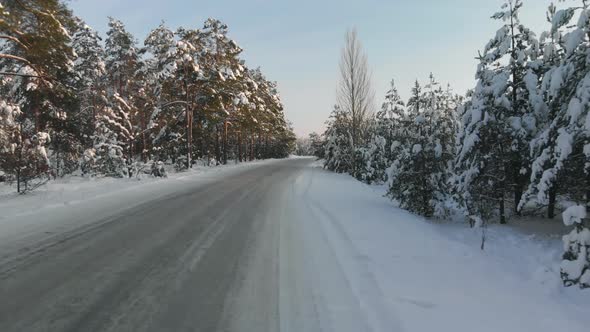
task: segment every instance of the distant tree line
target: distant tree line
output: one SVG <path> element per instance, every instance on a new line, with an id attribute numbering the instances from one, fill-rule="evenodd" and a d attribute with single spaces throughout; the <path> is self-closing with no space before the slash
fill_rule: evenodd
<path id="1" fill-rule="evenodd" d="M 441 86 L 432 75 L 425 84 L 416 83 L 412 88 L 410 100 L 402 101 L 393 82 L 385 97 L 385 101 L 378 112 L 371 112 L 372 93 L 365 75 L 367 71 L 366 59 L 354 32 L 348 33 L 341 63 L 341 82 L 339 98 L 321 138 L 316 135 L 309 138 L 315 147 L 312 152 L 325 160 L 325 168 L 336 172 L 347 173 L 366 183 L 387 183 L 388 195 L 406 209 L 426 217 L 447 217 L 452 211 L 461 211 L 471 225 L 484 225 L 492 220 L 505 224 L 510 216 L 545 212 L 548 218 L 555 217 L 559 202 L 564 202 L 564 208 L 573 204 L 564 214 L 564 222 L 574 225 L 574 230 L 564 240 L 566 249 L 561 274 L 566 285 L 576 284 L 590 288 L 590 231 L 585 225 L 590 202 L 590 3 L 582 0 L 571 0 L 559 8 L 552 4 L 547 11 L 548 28 L 538 36 L 520 22 L 519 15 L 523 5 L 522 0 L 507 0 L 499 12 L 491 16 L 501 26 L 478 55 L 479 64 L 476 73 L 477 85 L 464 96 L 457 95 L 448 87 Z"/>
<path id="2" fill-rule="evenodd" d="M 158 161 L 173 164 L 180 170 L 192 167 L 199 160 L 208 163 L 227 163 L 229 159 L 241 161 L 263 158 L 280 158 L 288 156 L 294 147 L 295 137 L 291 127 L 286 120 L 276 83 L 268 80 L 259 68 L 248 68 L 241 57 L 242 49 L 228 35 L 228 27 L 217 19 L 208 19 L 200 29 L 184 28 L 170 29 L 164 23 L 152 30 L 141 44 L 125 29 L 123 22 L 110 18 L 105 39 L 72 13 L 61 0 L 3 0 L 0 5 L 0 171 L 3 178 L 17 182 L 19 191 L 26 191 L 50 177 L 59 177 L 78 171 L 84 174 L 123 177 L 131 176 L 147 165 Z"/>

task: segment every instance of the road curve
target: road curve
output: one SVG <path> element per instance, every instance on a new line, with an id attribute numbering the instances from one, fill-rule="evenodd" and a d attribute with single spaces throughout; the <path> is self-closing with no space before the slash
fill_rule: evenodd
<path id="1" fill-rule="evenodd" d="M 257 332 L 291 330 L 279 317 L 289 302 L 281 285 L 297 274 L 279 263 L 281 254 L 302 261 L 301 255 L 281 252 L 298 245 L 295 239 L 279 246 L 285 227 L 280 224 L 286 208 L 281 204 L 290 185 L 312 159 L 296 159 L 271 163 L 233 174 L 221 180 L 200 185 L 129 209 L 112 217 L 101 219 L 70 231 L 28 253 L 0 264 L 0 332 L 69 331 L 253 331 Z M 301 327 L 308 331 L 321 329 L 312 326 L 316 312 L 303 306 L 302 312 L 289 313 L 300 318 Z M 291 285 L 292 296 L 306 296 L 305 286 Z M 304 281 L 294 279 L 292 284 Z"/>

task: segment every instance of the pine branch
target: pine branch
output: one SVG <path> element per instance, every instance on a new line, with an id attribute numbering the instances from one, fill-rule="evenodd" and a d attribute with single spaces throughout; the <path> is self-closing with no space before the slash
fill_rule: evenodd
<path id="1" fill-rule="evenodd" d="M 40 78 L 44 79 L 45 78 L 44 76 L 36 75 L 23 74 L 19 73 L 5 72 L 0 72 L 0 75 L 11 76 L 15 76 L 31 78 Z"/>
<path id="2" fill-rule="evenodd" d="M 27 45 L 22 42 L 17 38 L 11 36 L 5 35 L 0 35 L 0 39 L 4 39 L 12 41 L 27 50 L 29 49 Z"/>
<path id="3" fill-rule="evenodd" d="M 0 58 L 2 58 L 14 60 L 21 62 L 22 62 L 28 66 L 37 73 L 39 78 L 43 78 L 43 80 L 45 80 L 49 78 L 43 74 L 42 71 L 38 69 L 28 60 L 22 57 L 9 54 L 6 54 L 0 53 Z"/>

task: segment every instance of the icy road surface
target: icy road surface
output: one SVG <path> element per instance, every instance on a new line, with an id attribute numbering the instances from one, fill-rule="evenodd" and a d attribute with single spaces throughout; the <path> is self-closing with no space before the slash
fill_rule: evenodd
<path id="1" fill-rule="evenodd" d="M 344 175 L 332 174 L 312 166 L 312 159 L 289 159 L 224 171 L 196 180 L 171 179 L 104 194 L 96 199 L 47 207 L 34 211 L 19 211 L 19 201 L 0 220 L 0 332 L 125 331 L 347 332 L 444 331 L 587 331 L 588 318 L 585 297 L 563 294 L 560 287 L 551 288 L 529 278 L 527 260 L 543 250 L 519 240 L 510 245 L 489 243 L 491 253 L 480 253 L 477 235 L 471 240 L 454 239 L 464 228 L 454 229 L 452 238 L 439 228 L 397 208 L 373 190 Z"/>
<path id="2" fill-rule="evenodd" d="M 10 246 L 10 252 L 1 252 L 0 283 L 0 331 L 323 331 L 342 331 L 343 327 L 358 331 L 369 331 L 370 317 L 365 317 L 363 306 L 339 269 L 338 261 L 320 232 L 305 227 L 314 221 L 299 217 L 303 209 L 316 209 L 304 201 L 296 185 L 311 159 L 297 159 L 270 163 L 225 176 L 110 215 L 110 210 L 85 215 L 84 226 L 63 230 L 63 222 L 54 221 L 55 227 L 63 232 L 51 237 L 39 237 L 39 243 L 20 243 L 22 247 Z M 326 296 L 335 298 L 338 307 L 330 309 L 324 302 Z M 318 266 L 314 255 L 333 266 Z M 63 211 L 50 211 L 67 217 L 69 207 L 63 207 Z M 319 268 L 329 268 L 327 275 L 318 273 Z M 29 232 L 28 237 L 37 238 Z"/>

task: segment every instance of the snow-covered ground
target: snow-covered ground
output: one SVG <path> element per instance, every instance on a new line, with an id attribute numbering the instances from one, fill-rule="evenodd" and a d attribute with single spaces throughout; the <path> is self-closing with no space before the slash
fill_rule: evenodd
<path id="1" fill-rule="evenodd" d="M 588 331 L 590 324 L 590 292 L 575 287 L 565 288 L 561 286 L 559 275 L 560 256 L 562 252 L 561 235 L 565 228 L 546 225 L 535 235 L 536 227 L 528 225 L 504 226 L 490 226 L 487 230 L 486 250 L 480 251 L 481 229 L 471 229 L 460 223 L 439 223 L 425 220 L 393 206 L 389 200 L 383 197 L 381 188 L 367 186 L 346 175 L 333 174 L 315 166 L 311 171 L 304 172 L 295 186 L 307 214 L 299 219 L 305 220 L 309 235 L 306 244 L 310 260 L 315 260 L 316 274 L 328 277 L 317 290 L 318 298 L 323 298 L 324 312 L 336 326 L 335 331 L 519 331 Z M 335 275 L 334 269 L 339 269 L 346 278 L 340 283 L 332 279 Z M 349 290 L 354 300 L 344 301 L 342 284 Z M 339 287 L 330 292 L 324 288 Z"/>
<path id="2" fill-rule="evenodd" d="M 45 237 L 49 238 L 62 232 L 94 222 L 99 218 L 103 219 L 113 216 L 132 207 L 189 189 L 200 183 L 219 180 L 225 176 L 267 163 L 273 162 L 273 160 L 265 160 L 237 164 L 233 163 L 217 167 L 196 166 L 188 172 L 168 173 L 168 178 L 154 178 L 150 177 L 122 179 L 108 178 L 88 178 L 72 176 L 52 181 L 25 195 L 17 195 L 15 187 L 0 182 L 0 252 L 7 251 L 14 247 L 20 247 L 23 243 L 38 242 Z"/>

